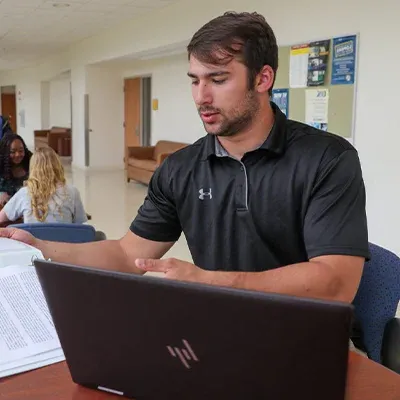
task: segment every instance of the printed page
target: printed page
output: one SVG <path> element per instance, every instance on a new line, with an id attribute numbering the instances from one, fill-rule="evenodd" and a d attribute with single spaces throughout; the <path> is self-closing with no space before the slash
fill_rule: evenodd
<path id="1" fill-rule="evenodd" d="M 34 268 L 30 266 L 8 266 L 0 269 L 0 370 L 4 370 L 3 365 L 20 359 L 23 366 L 24 359 L 60 348 L 60 343 L 38 279 Z"/>
<path id="2" fill-rule="evenodd" d="M 32 249 L 32 247 L 27 245 L 24 243 L 19 241 L 6 238 L 0 238 L 0 252 L 18 252 L 22 250 L 28 250 Z"/>
<path id="3" fill-rule="evenodd" d="M 32 264 L 34 259 L 42 259 L 44 258 L 40 250 L 21 242 L 14 240 L 6 238 L 0 238 L 0 268 L 5 267 L 12 265 L 18 265 L 27 266 Z"/>
<path id="4" fill-rule="evenodd" d="M 32 370 L 56 363 L 60 362 L 65 361 L 65 357 L 62 349 L 58 349 L 43 353 L 20 360 L 13 361 L 9 363 L 3 364 L 0 365 L 0 378 Z"/>

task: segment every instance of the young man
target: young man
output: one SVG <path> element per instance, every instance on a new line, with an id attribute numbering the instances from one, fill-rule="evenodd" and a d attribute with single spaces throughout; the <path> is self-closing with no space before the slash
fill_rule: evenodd
<path id="1" fill-rule="evenodd" d="M 169 156 L 154 174 L 149 186 L 148 194 L 128 233 L 120 240 L 81 244 L 55 244 L 35 239 L 26 232 L 3 228 L 0 235 L 28 243 L 40 249 L 46 258 L 79 265 L 141 273 L 148 271 L 162 271 L 167 278 L 295 295 L 351 302 L 356 293 L 368 249 L 364 186 L 357 152 L 346 140 L 288 119 L 269 101 L 278 65 L 278 49 L 273 31 L 261 15 L 254 13 L 226 13 L 203 26 L 194 36 L 188 47 L 189 72 L 195 104 L 208 134 L 192 145 Z M 195 264 L 173 259 L 160 260 L 184 231 Z"/>

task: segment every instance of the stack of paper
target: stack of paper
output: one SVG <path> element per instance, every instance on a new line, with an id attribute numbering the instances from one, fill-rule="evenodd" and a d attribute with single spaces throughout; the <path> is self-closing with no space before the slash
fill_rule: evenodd
<path id="1" fill-rule="evenodd" d="M 8 239 L 0 238 L 0 378 L 59 362 L 65 359 L 53 322 L 32 262 L 36 258 L 43 258 L 40 251 L 24 244 Z M 13 265 L 9 264 L 13 260 Z"/>

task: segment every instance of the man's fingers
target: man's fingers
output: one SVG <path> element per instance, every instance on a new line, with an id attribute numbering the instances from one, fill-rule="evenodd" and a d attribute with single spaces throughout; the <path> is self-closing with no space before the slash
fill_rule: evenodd
<path id="1" fill-rule="evenodd" d="M 15 228 L 0 228 L 0 237 L 7 238 L 12 238 L 12 237 L 15 232 Z"/>
<path id="2" fill-rule="evenodd" d="M 151 259 L 136 259 L 135 263 L 138 268 L 144 270 L 144 271 L 159 272 L 167 272 L 167 269 L 166 264 L 163 260 Z"/>

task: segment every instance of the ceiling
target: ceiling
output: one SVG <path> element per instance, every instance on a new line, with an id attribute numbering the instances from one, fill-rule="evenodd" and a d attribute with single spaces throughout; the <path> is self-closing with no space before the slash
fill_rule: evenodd
<path id="1" fill-rule="evenodd" d="M 164 7 L 179 0 L 0 0 L 0 70 L 6 70 L 24 67 L 33 64 L 36 60 L 63 50 L 67 46 L 99 33 L 103 30 L 111 28 L 119 23 L 136 17 L 152 10 Z"/>

